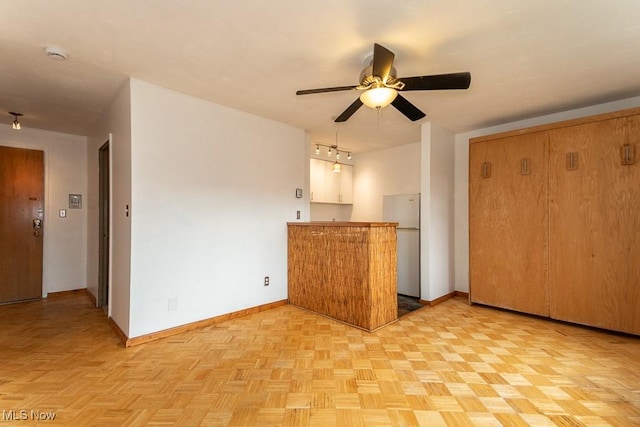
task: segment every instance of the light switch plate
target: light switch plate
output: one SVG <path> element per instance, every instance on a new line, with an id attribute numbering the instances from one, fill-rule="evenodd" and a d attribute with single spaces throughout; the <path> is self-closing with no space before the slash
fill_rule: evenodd
<path id="1" fill-rule="evenodd" d="M 66 209 L 60 209 L 59 212 L 59 217 L 62 218 L 66 218 L 67 216 L 67 214 Z"/>

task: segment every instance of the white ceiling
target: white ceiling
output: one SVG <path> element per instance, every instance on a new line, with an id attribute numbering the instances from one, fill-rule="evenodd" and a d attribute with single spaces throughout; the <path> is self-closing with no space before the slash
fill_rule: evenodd
<path id="1" fill-rule="evenodd" d="M 558 111 L 640 95 L 640 1 L 636 0 L 269 0 L 0 0 L 0 124 L 13 121 L 8 111 L 21 112 L 23 126 L 87 135 L 126 78 L 131 77 L 309 130 L 312 142 L 335 143 L 334 119 L 358 96 L 354 91 L 297 96 L 295 90 L 357 84 L 364 59 L 372 54 L 374 41 L 396 52 L 395 66 L 400 77 L 468 71 L 473 75 L 469 91 L 404 92 L 404 96 L 427 114 L 427 118 L 412 123 L 392 107 L 384 108 L 379 118 L 376 111 L 363 107 L 339 128 L 339 145 L 355 152 L 420 141 L 420 123 L 430 120 L 456 133 Z M 44 55 L 44 46 L 59 46 L 69 53 L 68 61 L 55 62 Z"/>

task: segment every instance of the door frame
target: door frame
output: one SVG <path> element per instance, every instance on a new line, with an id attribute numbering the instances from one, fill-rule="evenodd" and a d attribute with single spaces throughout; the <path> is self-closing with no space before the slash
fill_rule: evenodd
<path id="1" fill-rule="evenodd" d="M 96 301 L 96 307 L 108 307 L 109 301 L 110 288 L 109 284 L 110 280 L 110 229 L 111 193 L 110 189 L 111 173 L 110 147 L 111 139 L 111 134 L 108 139 L 98 150 L 98 161 L 99 211 L 98 238 L 99 244 L 98 267 L 98 289 Z"/>

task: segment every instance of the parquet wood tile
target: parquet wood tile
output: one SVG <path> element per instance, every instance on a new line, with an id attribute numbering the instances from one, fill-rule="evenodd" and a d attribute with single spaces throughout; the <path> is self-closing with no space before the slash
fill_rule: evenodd
<path id="1" fill-rule="evenodd" d="M 142 426 L 146 425 L 229 426 L 640 426 L 640 338 L 575 326 L 479 306 L 470 306 L 463 300 L 453 299 L 409 313 L 394 323 L 371 334 L 291 306 L 282 306 L 149 343 L 125 349 L 106 323 L 103 312 L 91 307 L 85 294 L 78 292 L 45 300 L 0 307 L 0 408 L 3 412 L 0 425 Z M 24 410 L 56 413 L 53 421 L 6 419 Z"/>

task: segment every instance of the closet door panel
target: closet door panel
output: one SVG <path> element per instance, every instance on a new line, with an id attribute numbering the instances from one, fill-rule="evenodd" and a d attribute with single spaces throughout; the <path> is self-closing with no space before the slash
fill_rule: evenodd
<path id="1" fill-rule="evenodd" d="M 626 143 L 630 146 L 631 153 L 635 156 L 633 165 L 623 166 L 624 193 L 626 201 L 622 216 L 622 221 L 626 228 L 623 246 L 627 251 L 627 278 L 620 292 L 620 296 L 625 302 L 624 317 L 621 321 L 621 330 L 635 334 L 640 334 L 640 162 L 637 158 L 640 154 L 640 116 L 632 116 L 627 118 L 627 136 Z M 620 155 L 625 155 L 623 150 Z"/>
<path id="2" fill-rule="evenodd" d="M 549 317 L 548 273 L 547 269 L 548 221 L 548 183 L 547 132 L 540 132 L 470 144 L 470 185 L 469 189 L 470 225 L 470 298 L 472 302 L 485 304 Z"/>
<path id="3" fill-rule="evenodd" d="M 620 331 L 640 333 L 640 271 L 638 266 L 640 262 L 640 178 L 638 165 L 622 165 L 622 149 L 626 143 L 637 147 L 640 128 L 637 117 L 606 120 L 558 129 L 550 131 L 550 172 L 549 183 L 550 211 L 549 230 L 550 238 L 549 255 L 550 311 L 553 318 Z"/>

